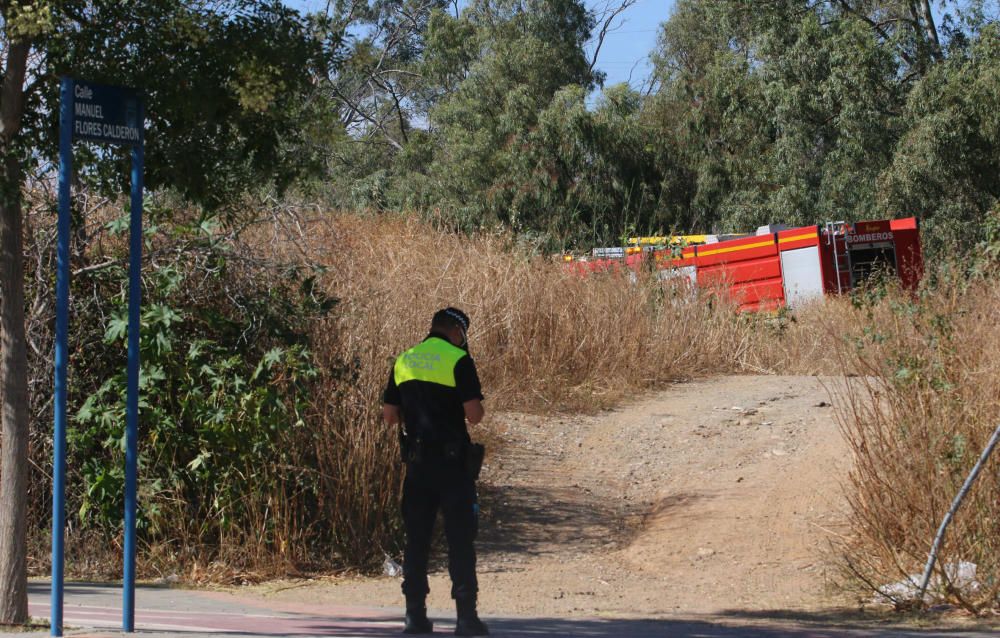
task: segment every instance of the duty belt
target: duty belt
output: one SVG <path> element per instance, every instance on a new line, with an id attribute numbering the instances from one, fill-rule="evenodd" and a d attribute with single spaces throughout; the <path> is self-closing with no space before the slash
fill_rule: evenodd
<path id="1" fill-rule="evenodd" d="M 460 440 L 454 441 L 444 441 L 426 440 L 419 436 L 404 435 L 401 431 L 400 436 L 401 451 L 404 462 L 411 463 L 417 463 L 431 461 L 456 461 L 464 458 L 468 443 Z"/>

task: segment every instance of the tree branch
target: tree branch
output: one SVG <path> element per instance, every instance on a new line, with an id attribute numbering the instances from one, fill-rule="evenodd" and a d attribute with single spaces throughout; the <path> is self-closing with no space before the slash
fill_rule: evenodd
<path id="1" fill-rule="evenodd" d="M 606 5 L 602 16 L 598 19 L 601 23 L 601 27 L 593 55 L 588 69 L 592 72 L 596 64 L 605 39 L 610 32 L 620 28 L 622 24 L 613 27 L 612 25 L 619 15 L 635 4 L 639 0 L 620 0 L 618 6 L 613 8 L 610 3 Z"/>
<path id="2" fill-rule="evenodd" d="M 854 8 L 848 0 L 836 0 L 837 5 L 841 7 L 845 12 L 863 21 L 873 28 L 879 36 L 885 41 L 891 41 L 891 34 L 886 31 L 882 23 L 877 22 L 862 12 Z M 899 49 L 899 54 L 908 65 L 913 66 L 915 61 L 905 50 Z"/>
<path id="3" fill-rule="evenodd" d="M 403 145 L 393 138 L 383 124 L 368 114 L 335 87 L 333 87 L 333 93 L 353 110 L 356 114 L 376 127 L 391 145 L 398 150 L 403 150 Z"/>
<path id="4" fill-rule="evenodd" d="M 930 0 L 921 0 L 920 7 L 921 20 L 923 24 L 923 29 L 929 45 L 931 54 L 935 61 L 940 60 L 942 56 L 941 47 L 938 33 L 930 4 Z"/>

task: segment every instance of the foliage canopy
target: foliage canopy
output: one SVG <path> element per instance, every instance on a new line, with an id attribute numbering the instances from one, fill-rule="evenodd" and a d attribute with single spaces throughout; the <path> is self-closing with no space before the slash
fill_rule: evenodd
<path id="1" fill-rule="evenodd" d="M 744 231 L 765 223 L 803 224 L 913 214 L 927 222 L 940 242 L 977 230 L 975 221 L 999 199 L 995 110 L 997 11 L 992 2 L 901 2 L 897 0 L 782 0 L 764 3 L 735 0 L 679 0 L 659 34 L 653 82 L 645 87 L 605 86 L 585 54 L 600 19 L 580 1 L 477 0 L 458 12 L 444 3 L 378 2 L 378 15 L 368 18 L 370 37 L 354 36 L 366 59 L 397 56 L 396 75 L 410 77 L 395 100 L 378 100 L 395 125 L 364 124 L 346 130 L 332 149 L 326 178 L 332 202 L 357 209 L 412 209 L 456 228 L 502 225 L 543 237 L 553 248 L 613 241 L 626 231 Z M 415 7 L 422 11 L 401 48 L 388 24 Z"/>

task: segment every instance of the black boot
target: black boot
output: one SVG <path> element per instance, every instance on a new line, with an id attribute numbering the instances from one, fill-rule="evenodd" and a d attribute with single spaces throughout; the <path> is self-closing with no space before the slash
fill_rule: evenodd
<path id="1" fill-rule="evenodd" d="M 455 636 L 485 636 L 490 635 L 487 626 L 479 618 L 476 609 L 476 598 L 471 599 L 460 599 L 456 600 L 457 614 L 457 619 L 455 631 Z"/>
<path id="2" fill-rule="evenodd" d="M 433 633 L 433 623 L 427 616 L 426 607 L 408 607 L 406 611 L 405 619 L 404 634 L 429 634 Z"/>

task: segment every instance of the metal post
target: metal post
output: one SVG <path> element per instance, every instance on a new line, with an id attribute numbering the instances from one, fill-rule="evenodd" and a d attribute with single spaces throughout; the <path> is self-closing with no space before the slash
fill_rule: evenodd
<path id="1" fill-rule="evenodd" d="M 135 628 L 135 586 L 137 485 L 138 394 L 139 390 L 140 357 L 139 346 L 142 247 L 143 241 L 142 223 L 144 150 L 141 140 L 132 150 L 130 226 L 129 306 L 126 429 L 125 533 L 123 599 L 123 632 L 133 632 Z M 137 127 L 142 131 L 144 120 L 143 107 L 140 99 L 136 109 Z"/>
<path id="2" fill-rule="evenodd" d="M 838 293 L 842 295 L 843 291 L 841 278 L 840 263 L 837 242 L 837 236 L 838 228 L 844 228 L 845 221 L 831 222 L 826 222 L 827 236 L 827 243 L 832 246 Z M 845 236 L 845 253 L 846 251 L 846 234 Z"/>
<path id="3" fill-rule="evenodd" d="M 64 77 L 61 82 L 60 103 L 60 126 L 58 191 L 56 306 L 54 369 L 53 494 L 50 625 L 52 636 L 62 636 L 63 628 L 64 560 L 66 444 L 67 370 L 68 364 L 68 325 L 70 269 L 69 265 L 71 176 L 73 168 L 72 143 L 74 80 Z"/>
<path id="4" fill-rule="evenodd" d="M 934 566 L 946 531 L 955 514 L 1000 440 L 1000 426 L 997 426 L 986 447 L 955 497 L 948 511 L 942 521 L 933 542 L 921 579 L 917 593 L 916 601 L 922 604 L 932 575 Z"/>

